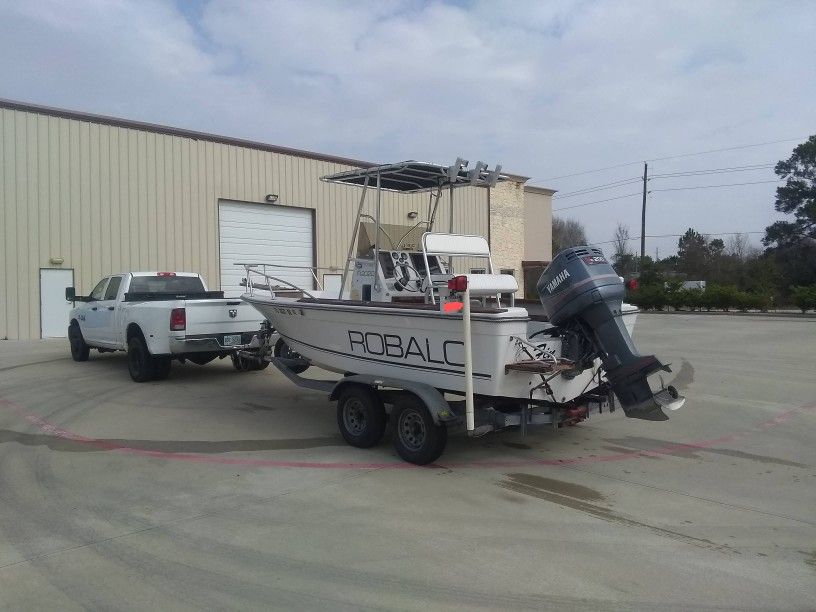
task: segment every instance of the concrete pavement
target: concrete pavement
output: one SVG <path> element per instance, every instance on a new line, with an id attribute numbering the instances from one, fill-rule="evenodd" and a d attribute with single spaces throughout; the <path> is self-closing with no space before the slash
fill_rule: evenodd
<path id="1" fill-rule="evenodd" d="M 386 441 L 369 451 L 347 447 L 337 431 L 333 408 L 323 394 L 299 390 L 274 371 L 236 373 L 227 361 L 203 366 L 174 364 L 169 380 L 139 385 L 130 381 L 123 354 L 93 355 L 88 363 L 71 362 L 66 341 L 0 342 L 0 609 L 329 609 L 786 610 L 816 608 L 816 381 L 816 322 L 806 319 L 640 315 L 635 336 L 640 348 L 674 364 L 673 382 L 688 396 L 688 404 L 665 424 L 627 420 L 619 411 L 561 431 L 538 430 L 523 440 L 511 432 L 476 439 L 452 437 L 438 467 L 419 468 L 402 463 Z"/>

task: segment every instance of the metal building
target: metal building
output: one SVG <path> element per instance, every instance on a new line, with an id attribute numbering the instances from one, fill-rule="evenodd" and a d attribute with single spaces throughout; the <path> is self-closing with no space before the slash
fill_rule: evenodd
<path id="1" fill-rule="evenodd" d="M 321 267 L 325 286 L 339 284 L 360 190 L 321 182 L 318 177 L 371 163 L 273 145 L 0 99 L 0 317 L 0 340 L 66 336 L 68 304 L 63 289 L 70 284 L 86 294 L 103 275 L 130 270 L 180 270 L 201 272 L 211 289 L 238 291 L 239 271 L 234 262 L 257 261 Z M 551 190 L 524 187 L 527 177 L 511 175 L 511 180 L 492 189 L 469 188 L 456 195 L 457 231 L 489 237 L 496 267 L 513 272 L 522 284 L 522 260 L 550 260 Z M 382 208 L 393 216 L 384 222 L 405 225 L 427 209 L 427 195 L 398 199 Z M 540 240 L 525 235 L 525 219 L 533 219 Z M 447 219 L 447 202 L 443 199 L 440 216 Z"/>

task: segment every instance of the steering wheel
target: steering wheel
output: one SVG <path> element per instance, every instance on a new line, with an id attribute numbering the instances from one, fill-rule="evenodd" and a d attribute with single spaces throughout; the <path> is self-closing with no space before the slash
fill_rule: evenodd
<path id="1" fill-rule="evenodd" d="M 412 266 L 410 264 L 397 262 L 395 268 L 402 268 L 406 270 L 412 270 L 415 274 L 417 278 L 404 280 L 407 276 L 407 274 L 400 277 L 395 276 L 394 280 L 395 286 L 399 286 L 403 289 L 408 289 L 409 283 L 414 282 L 416 287 L 416 292 L 421 292 L 420 282 L 421 278 L 417 270 Z"/>

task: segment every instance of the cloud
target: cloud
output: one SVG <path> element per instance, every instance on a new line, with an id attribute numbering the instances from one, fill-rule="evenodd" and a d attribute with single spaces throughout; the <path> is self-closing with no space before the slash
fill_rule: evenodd
<path id="1" fill-rule="evenodd" d="M 640 174 L 638 165 L 551 182 L 549 177 L 641 159 L 807 135 L 814 132 L 816 88 L 816 8 L 811 3 L 731 2 L 429 2 L 392 0 L 381 2 L 181 2 L 131 1 L 0 3 L 0 96 L 226 134 L 378 161 L 416 158 L 443 161 L 459 156 L 503 163 L 506 169 L 533 176 L 535 182 L 567 191 Z M 773 184 L 726 189 L 653 193 L 649 206 L 649 234 L 680 233 L 689 225 L 708 232 L 763 229 L 772 219 Z M 621 219 L 638 235 L 639 199 L 630 198 L 569 211 L 586 224 L 592 241 L 608 240 Z M 653 172 L 740 165 L 784 158 L 795 143 L 655 163 Z M 757 172 L 659 182 L 663 187 L 773 179 L 771 172 Z M 676 240 L 649 241 L 668 253 Z M 596 193 L 607 197 L 627 192 L 630 187 Z M 564 205 L 603 197 L 564 199 Z"/>

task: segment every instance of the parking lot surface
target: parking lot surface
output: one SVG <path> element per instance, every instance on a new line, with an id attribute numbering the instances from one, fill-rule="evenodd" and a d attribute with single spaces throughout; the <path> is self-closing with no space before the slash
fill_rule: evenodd
<path id="1" fill-rule="evenodd" d="M 686 406 L 664 423 L 627 420 L 619 410 L 563 430 L 539 429 L 522 439 L 513 431 L 475 439 L 453 436 L 438 465 L 422 468 L 400 462 L 387 440 L 367 451 L 346 446 L 337 430 L 334 409 L 324 394 L 298 389 L 273 370 L 237 374 L 227 360 L 203 366 L 174 364 L 169 380 L 138 385 L 129 379 L 124 354 L 93 354 L 87 363 L 71 362 L 66 341 L 0 342 L 0 609 L 335 609 L 779 610 L 816 609 L 816 322 L 806 319 L 640 315 L 634 337 L 640 348 L 672 363 L 674 373 L 665 376 L 689 398 Z"/>

